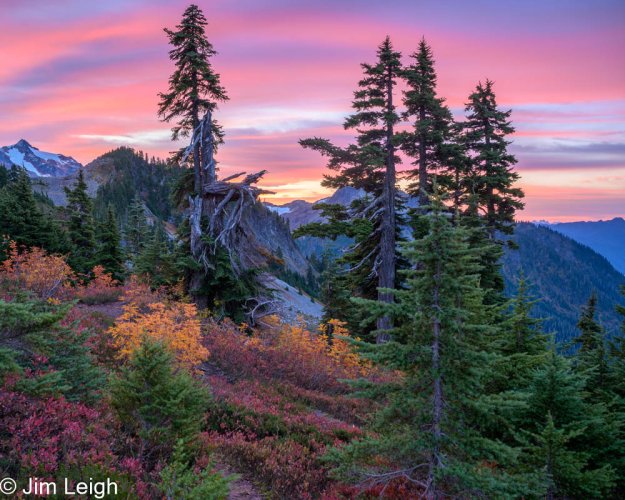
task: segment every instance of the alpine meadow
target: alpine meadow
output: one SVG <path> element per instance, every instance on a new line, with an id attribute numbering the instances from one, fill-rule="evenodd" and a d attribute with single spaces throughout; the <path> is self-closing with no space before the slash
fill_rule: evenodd
<path id="1" fill-rule="evenodd" d="M 320 500 L 413 499 L 619 499 L 625 493 L 625 133 L 625 74 L 620 63 L 625 45 L 625 5 L 615 0 L 439 2 L 305 1 L 145 0 L 8 2 L 0 4 L 4 33 L 0 33 L 0 142 L 0 208 L 0 494 L 1 498 L 246 499 Z"/>

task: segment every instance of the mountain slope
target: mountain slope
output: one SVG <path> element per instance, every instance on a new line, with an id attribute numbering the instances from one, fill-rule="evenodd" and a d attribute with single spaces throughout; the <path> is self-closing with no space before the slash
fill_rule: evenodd
<path id="1" fill-rule="evenodd" d="M 82 165 L 72 158 L 64 155 L 40 151 L 40 150 L 22 139 L 13 145 L 0 148 L 0 165 L 10 166 L 12 164 L 24 167 L 32 177 L 62 177 L 70 175 L 78 171 Z"/>
<path id="2" fill-rule="evenodd" d="M 533 307 L 535 316 L 545 318 L 546 331 L 557 331 L 557 341 L 568 340 L 577 335 L 576 323 L 579 317 L 581 307 L 586 303 L 593 289 L 597 293 L 599 318 L 609 332 L 615 332 L 619 326 L 619 319 L 614 310 L 615 304 L 622 302 L 618 289 L 620 284 L 625 284 L 625 277 L 615 270 L 606 259 L 589 248 L 549 228 L 526 223 L 519 223 L 516 228 L 514 239 L 519 246 L 519 250 L 508 250 L 502 261 L 502 268 L 508 293 L 514 293 L 518 277 L 522 272 L 533 286 L 534 294 L 542 300 Z"/>
<path id="3" fill-rule="evenodd" d="M 603 221 L 561 223 L 550 226 L 554 230 L 567 236 L 578 242 L 587 246 L 606 258 L 615 268 L 625 275 L 625 220 L 620 217 L 611 220 Z"/>
<path id="4" fill-rule="evenodd" d="M 586 303 L 593 289 L 597 292 L 599 303 L 598 309 L 600 318 L 607 330 L 612 333 L 618 328 L 619 319 L 614 310 L 614 305 L 622 300 L 618 291 L 619 286 L 625 279 L 607 260 L 592 249 L 546 227 L 527 223 L 519 223 L 514 238 L 521 247 L 517 250 L 507 250 L 502 260 L 502 270 L 506 283 L 506 293 L 512 295 L 515 291 L 517 281 L 522 271 L 532 284 L 534 295 L 541 300 L 534 308 L 534 315 L 545 319 L 545 330 L 557 333 L 557 341 L 567 341 L 577 335 L 576 325 L 582 305 Z M 315 255 L 319 257 L 324 253 L 336 256 L 350 244 L 349 239 L 343 238 L 333 241 L 309 237 L 297 239 L 297 244 L 306 256 Z M 285 207 L 284 211 L 269 207 L 289 221 L 292 230 L 300 225 L 320 220 L 318 212 L 312 209 L 312 204 L 299 200 L 277 208 Z M 340 193 L 325 200 L 330 203 L 350 203 L 357 192 Z"/>

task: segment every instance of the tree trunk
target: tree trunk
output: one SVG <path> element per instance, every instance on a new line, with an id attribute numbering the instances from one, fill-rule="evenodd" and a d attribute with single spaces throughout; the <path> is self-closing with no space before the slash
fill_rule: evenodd
<path id="1" fill-rule="evenodd" d="M 494 199 L 493 197 L 494 193 L 492 186 L 488 185 L 486 190 L 488 199 L 487 204 L 487 231 L 490 239 L 495 240 L 495 225 L 496 217 Z M 489 124 L 486 118 L 484 121 L 484 129 L 486 150 L 488 155 L 491 149 L 491 145 L 489 131 Z M 490 175 L 491 167 L 489 160 L 485 160 L 485 165 L 484 172 L 486 176 Z"/>
<path id="2" fill-rule="evenodd" d="M 428 176 L 426 156 L 425 134 L 422 131 L 419 135 L 419 195 L 418 197 L 420 209 L 421 208 L 429 204 L 429 199 L 427 194 L 428 184 Z M 425 113 L 425 107 L 421 105 L 419 112 L 419 119 L 421 124 L 423 124 L 426 118 Z"/>
<path id="3" fill-rule="evenodd" d="M 196 142 L 193 151 L 194 173 L 194 190 L 196 196 L 201 196 L 202 184 L 201 169 L 200 146 L 199 142 Z M 199 109 L 198 100 L 194 98 L 192 106 L 192 123 L 193 131 L 195 131 L 199 124 Z M 193 70 L 192 77 L 192 85 L 193 91 L 197 96 L 197 88 L 198 84 L 197 77 L 197 73 Z"/>
<path id="4" fill-rule="evenodd" d="M 384 212 L 382 219 L 380 253 L 381 257 L 378 275 L 378 287 L 383 288 L 395 288 L 395 267 L 396 263 L 395 246 L 395 194 L 396 176 L 394 158 L 394 147 L 393 142 L 394 130 L 391 116 L 393 109 L 393 95 L 392 76 L 389 71 L 387 78 L 387 112 L 388 116 L 386 145 L 387 151 L 385 183 L 383 193 Z M 386 331 L 393 327 L 391 317 L 387 315 L 377 320 L 377 327 L 380 331 L 377 336 L 376 343 L 382 343 L 390 340 L 390 335 Z M 393 303 L 393 294 L 383 291 L 378 291 L 378 301 L 388 303 Z"/>
<path id="5" fill-rule="evenodd" d="M 435 286 L 433 294 L 433 308 L 435 312 L 432 325 L 433 329 L 433 336 L 431 350 L 432 373 L 434 374 L 433 382 L 432 405 L 432 438 L 433 440 L 429 466 L 428 483 L 433 494 L 436 498 L 436 474 L 437 470 L 440 466 L 440 442 L 442 434 L 441 426 L 443 406 L 443 398 L 442 383 L 440 371 L 440 342 L 441 328 L 438 313 L 440 304 L 439 303 L 440 263 L 438 263 L 435 278 Z"/>

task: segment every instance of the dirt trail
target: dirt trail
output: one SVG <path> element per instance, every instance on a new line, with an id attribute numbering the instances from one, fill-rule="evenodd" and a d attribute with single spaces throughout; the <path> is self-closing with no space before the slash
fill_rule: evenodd
<path id="1" fill-rule="evenodd" d="M 233 470 L 232 468 L 224 462 L 217 460 L 215 463 L 215 469 L 217 470 L 226 477 L 234 475 L 239 477 L 230 483 L 230 490 L 228 498 L 230 500 L 237 500 L 241 499 L 250 500 L 263 500 L 263 496 L 258 492 L 256 487 L 247 479 L 242 475 Z"/>

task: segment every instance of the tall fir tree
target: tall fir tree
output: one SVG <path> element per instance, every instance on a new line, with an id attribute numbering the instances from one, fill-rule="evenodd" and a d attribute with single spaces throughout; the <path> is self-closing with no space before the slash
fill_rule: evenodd
<path id="1" fill-rule="evenodd" d="M 482 217 L 491 239 L 495 239 L 497 231 L 510 235 L 513 231 L 515 212 L 525 207 L 521 200 L 524 195 L 522 190 L 514 185 L 520 176 L 513 169 L 517 159 L 507 150 L 510 143 L 506 138 L 515 131 L 509 120 L 512 111 L 503 111 L 499 109 L 493 89 L 493 82 L 487 79 L 484 84 L 479 83 L 466 104 L 467 119 L 464 123 L 464 141 L 470 157 L 470 170 L 466 178 L 467 188 L 470 194 L 469 209 Z"/>
<path id="2" fill-rule="evenodd" d="M 507 475 L 504 468 L 513 462 L 515 450 L 488 438 L 482 430 L 493 411 L 492 405 L 484 397 L 484 387 L 495 358 L 485 341 L 491 329 L 488 308 L 483 305 L 483 293 L 479 286 L 479 268 L 475 250 L 469 247 L 467 230 L 451 223 L 445 207 L 434 191 L 425 236 L 406 245 L 405 254 L 412 265 L 403 288 L 394 291 L 397 303 L 365 302 L 374 315 L 389 314 L 396 318 L 399 326 L 393 329 L 392 341 L 381 345 L 361 344 L 363 355 L 391 369 L 401 371 L 402 377 L 388 384 L 359 383 L 361 394 L 382 401 L 382 406 L 373 419 L 375 435 L 348 445 L 333 455 L 338 465 L 338 473 L 352 480 L 386 482 L 396 478 L 415 485 L 423 498 L 442 498 L 448 496 L 478 496 L 507 497 L 532 492 L 528 482 Z M 497 467 L 484 467 L 484 461 L 498 463 Z"/>
<path id="3" fill-rule="evenodd" d="M 360 284 L 354 284 L 354 289 L 365 288 L 376 294 L 379 301 L 388 303 L 392 302 L 392 295 L 385 290 L 396 285 L 397 244 L 397 227 L 396 206 L 397 200 L 396 165 L 399 161 L 396 151 L 397 135 L 394 127 L 400 120 L 394 101 L 394 89 L 401 75 L 401 54 L 394 49 L 388 36 L 378 48 L 376 64 L 362 64 L 364 76 L 359 82 L 359 90 L 355 91 L 352 106 L 355 111 L 344 123 L 345 129 L 355 129 L 358 134 L 356 143 L 344 148 L 337 147 L 325 139 L 315 138 L 299 141 L 303 147 L 315 150 L 329 158 L 327 166 L 338 174 L 325 176 L 323 183 L 326 187 L 338 188 L 348 186 L 364 190 L 367 196 L 355 202 L 348 213 L 337 206 L 325 207 L 334 213 L 328 225 L 315 225 L 312 232 L 335 236 L 347 226 L 349 235 L 358 239 L 356 244 L 345 260 L 351 271 L 360 276 Z M 377 320 L 378 342 L 388 339 L 385 331 L 391 327 L 390 317 L 384 316 Z M 307 234 L 306 228 L 302 228 L 298 234 Z"/>
<path id="4" fill-rule="evenodd" d="M 521 188 L 514 186 L 519 177 L 513 169 L 517 159 L 508 151 L 509 141 L 506 137 L 515 131 L 509 120 L 512 111 L 503 111 L 499 109 L 493 89 L 493 82 L 487 80 L 484 84 L 479 83 L 466 104 L 467 118 L 462 124 L 462 133 L 460 139 L 465 160 L 460 162 L 461 173 L 456 184 L 456 191 L 461 192 L 463 216 L 463 224 L 483 229 L 474 233 L 474 244 L 482 247 L 484 239 L 499 242 L 499 247 L 493 246 L 481 256 L 482 269 L 481 285 L 488 291 L 485 302 L 502 304 L 505 300 L 503 295 L 504 283 L 500 270 L 500 259 L 503 253 L 504 237 L 513 233 L 516 211 L 522 209 L 524 205 L 522 201 L 524 194 Z M 505 243 L 514 248 L 514 243 L 509 239 Z"/>
<path id="5" fill-rule="evenodd" d="M 93 267 L 95 262 L 96 245 L 95 234 L 95 226 L 93 218 L 93 208 L 92 201 L 87 192 L 87 185 L 84 178 L 83 170 L 80 169 L 73 188 L 65 188 L 67 200 L 68 226 L 69 238 L 72 246 L 72 250 L 68 258 L 68 262 L 74 270 L 85 275 L 89 273 Z"/>
<path id="6" fill-rule="evenodd" d="M 431 48 L 423 38 L 416 52 L 411 55 L 413 62 L 405 69 L 403 75 L 407 86 L 403 101 L 406 109 L 402 116 L 411 121 L 412 129 L 402 136 L 402 149 L 413 161 L 414 169 L 408 171 L 408 177 L 412 182 L 409 188 L 409 193 L 418 197 L 420 206 L 428 206 L 428 193 L 431 192 L 432 176 L 436 174 L 438 187 L 451 183 L 452 179 L 445 180 L 444 172 L 450 165 L 451 143 L 453 138 L 454 122 L 451 112 L 444 103 L 444 99 L 437 96 L 436 88 L 437 76 L 434 67 L 434 61 Z"/>
<path id="7" fill-rule="evenodd" d="M 124 253 L 121 244 L 121 235 L 113 207 L 110 204 L 107 210 L 106 219 L 98 227 L 98 232 L 97 236 L 98 244 L 98 250 L 95 263 L 104 267 L 105 271 L 113 276 L 113 278 L 121 282 L 124 278 L 125 273 L 124 260 Z"/>
<path id="8" fill-rule="evenodd" d="M 201 9 L 192 3 L 185 11 L 181 21 L 176 30 L 164 29 L 173 48 L 169 54 L 177 69 L 170 78 L 168 91 L 160 94 L 159 115 L 163 121 L 169 122 L 178 118 L 177 124 L 172 128 L 172 139 L 176 140 L 180 137 L 188 137 L 198 126 L 202 115 L 207 112 L 214 112 L 218 103 L 228 100 L 227 93 L 221 84 L 219 74 L 214 71 L 210 59 L 217 53 L 207 38 L 205 29 L 208 23 Z M 194 192 L 199 195 L 203 181 L 202 162 L 199 142 L 194 145 L 193 155 L 194 171 Z M 215 146 L 223 141 L 223 130 L 214 118 L 212 122 L 213 140 Z"/>

